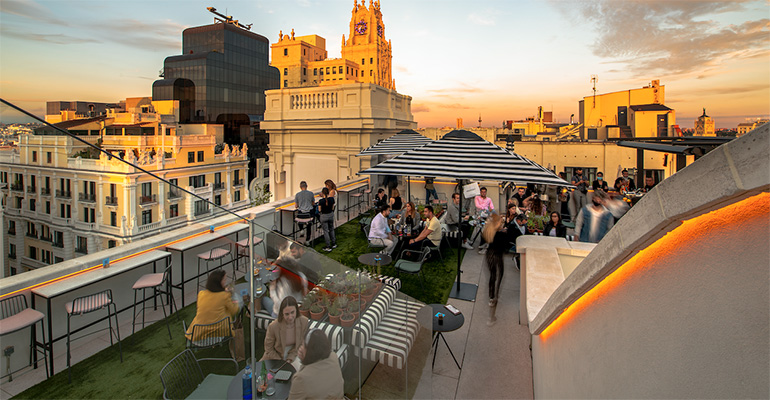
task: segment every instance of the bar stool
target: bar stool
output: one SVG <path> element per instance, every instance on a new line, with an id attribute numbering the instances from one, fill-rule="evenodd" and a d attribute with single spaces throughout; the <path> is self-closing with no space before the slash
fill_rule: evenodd
<path id="1" fill-rule="evenodd" d="M 145 322 L 157 322 L 155 321 L 145 321 L 145 311 L 148 307 L 146 305 L 147 298 L 146 293 L 146 289 L 152 289 L 153 293 L 150 299 L 156 299 L 160 295 L 161 302 L 161 306 L 167 326 L 170 340 L 172 337 L 163 299 L 165 295 L 170 297 L 170 313 L 174 313 L 176 307 L 174 299 L 169 287 L 169 275 L 173 264 L 169 264 L 165 269 L 163 273 L 159 273 L 145 274 L 136 281 L 132 288 L 134 292 L 133 319 L 132 324 L 132 336 L 135 332 L 137 314 L 136 310 L 137 300 L 137 294 L 140 289 L 142 292 L 142 308 L 141 310 L 142 320 L 141 324 L 143 329 L 145 326 Z M 157 308 L 156 304 L 153 308 Z M 179 319 L 178 312 L 177 319 Z"/>
<path id="2" fill-rule="evenodd" d="M 119 347 L 120 359 L 122 364 L 122 350 L 119 332 L 119 325 L 116 306 L 112 299 L 112 292 L 110 288 L 106 290 L 93 294 L 76 298 L 71 302 L 65 303 L 65 309 L 67 313 L 67 363 L 69 382 L 72 383 L 71 366 L 71 353 L 70 349 L 71 337 L 71 318 L 74 316 L 83 315 L 107 308 L 111 347 L 113 344 L 113 335 L 112 320 L 113 314 L 116 322 L 115 331 Z M 87 334 L 81 337 L 83 337 L 91 334 Z M 109 307 L 112 306 L 112 311 Z"/>
<path id="3" fill-rule="evenodd" d="M 357 193 L 350 194 L 350 197 L 354 198 L 355 201 L 354 206 L 356 210 L 356 217 L 361 214 L 360 207 L 360 206 L 363 200 L 363 192 L 359 191 L 355 192 Z"/>
<path id="4" fill-rule="evenodd" d="M 207 278 L 210 271 L 208 266 L 210 261 L 222 260 L 226 256 L 231 254 L 231 247 L 229 244 L 228 246 L 216 247 L 208 251 L 201 253 L 197 255 L 198 259 L 198 265 L 197 284 L 199 288 L 201 287 L 200 282 L 201 271 L 200 267 L 201 265 L 201 261 L 205 261 L 206 265 L 206 272 Z M 224 262 L 220 261 L 220 266 L 221 268 Z M 233 268 L 235 275 L 235 265 Z"/>
<path id="5" fill-rule="evenodd" d="M 240 265 L 240 258 L 249 258 L 249 247 L 250 245 L 248 237 L 237 242 L 236 243 L 237 254 L 236 265 Z M 267 256 L 266 249 L 264 241 L 264 232 L 259 232 L 254 235 L 251 245 L 257 245 L 262 244 L 263 249 L 263 253 L 265 257 Z M 233 279 L 235 280 L 235 274 Z M 247 266 L 246 273 L 248 270 Z"/>
<path id="6" fill-rule="evenodd" d="M 28 366 L 33 364 L 33 354 L 40 351 L 37 347 L 42 347 L 43 359 L 46 369 L 46 377 L 50 377 L 47 359 L 48 355 L 45 337 L 44 315 L 38 311 L 28 307 L 26 297 L 21 294 L 0 300 L 0 337 L 16 332 L 26 328 L 30 328 L 30 361 Z M 35 335 L 35 325 L 40 321 L 43 343 L 37 342 Z M 9 383 L 12 379 L 12 372 L 8 374 L 9 378 Z M 35 369 L 37 366 L 37 360 L 35 356 Z"/>
<path id="7" fill-rule="evenodd" d="M 306 239 L 305 237 L 306 242 L 310 242 L 312 235 L 312 226 L 314 219 L 313 215 L 309 216 L 302 215 L 295 217 L 295 221 L 294 238 L 295 242 L 297 239 L 297 232 L 301 232 L 301 229 L 306 229 Z M 303 224 L 311 224 L 310 228 L 299 228 Z M 308 232 L 310 233 L 308 236 Z"/>
<path id="8" fill-rule="evenodd" d="M 370 210 L 372 206 L 371 197 L 372 190 L 370 186 L 369 186 L 362 192 L 364 196 L 363 200 L 365 207 L 365 213 L 369 211 Z"/>

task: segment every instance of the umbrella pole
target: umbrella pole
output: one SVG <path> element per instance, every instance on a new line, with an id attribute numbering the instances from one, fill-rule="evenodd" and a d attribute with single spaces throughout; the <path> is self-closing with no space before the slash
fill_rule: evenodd
<path id="1" fill-rule="evenodd" d="M 458 221 L 457 225 L 458 231 L 457 256 L 457 279 L 450 292 L 449 297 L 451 298 L 469 301 L 475 301 L 478 285 L 469 283 L 461 283 L 461 264 L 462 260 L 461 256 L 462 242 L 463 240 L 461 227 L 463 218 L 463 213 L 462 209 L 463 205 L 462 185 L 460 179 L 458 179 L 458 183 L 460 199 L 460 203 L 458 206 Z"/>

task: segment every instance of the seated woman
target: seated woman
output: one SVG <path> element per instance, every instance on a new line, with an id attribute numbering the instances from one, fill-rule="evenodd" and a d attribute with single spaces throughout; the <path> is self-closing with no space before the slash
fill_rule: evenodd
<path id="1" fill-rule="evenodd" d="M 533 212 L 537 215 L 543 216 L 547 215 L 547 208 L 540 198 L 538 194 L 535 194 L 532 198 L 529 205 L 529 210 Z"/>
<path id="2" fill-rule="evenodd" d="M 290 362 L 297 370 L 301 366 L 298 356 L 299 345 L 308 328 L 309 322 L 308 318 L 300 315 L 298 304 L 295 298 L 291 296 L 287 296 L 282 301 L 279 308 L 278 318 L 270 323 L 267 329 L 264 345 L 265 352 L 260 361 L 267 360 L 284 360 Z"/>
<path id="3" fill-rule="evenodd" d="M 298 355 L 302 362 L 302 366 L 292 379 L 291 389 L 289 395 L 289 399 L 342 399 L 344 395 L 344 380 L 337 356 L 331 349 L 331 345 L 327 336 L 320 329 L 313 329 L 304 336 L 303 344 L 299 348 Z"/>
<path id="4" fill-rule="evenodd" d="M 186 337 L 194 341 L 200 338 L 191 338 L 193 326 L 210 324 L 221 320 L 226 317 L 233 317 L 239 309 L 239 301 L 233 300 L 231 291 L 225 290 L 227 286 L 227 276 L 224 270 L 218 269 L 210 273 L 206 283 L 206 289 L 199 292 L 198 297 L 196 315 L 187 330 Z M 248 303 L 248 296 L 244 296 L 244 303 Z"/>
<path id="5" fill-rule="evenodd" d="M 389 200 L 389 204 L 391 208 L 391 212 L 392 216 L 396 216 L 401 214 L 403 206 L 404 206 L 398 190 L 394 188 L 392 192 L 392 196 Z"/>
<path id="6" fill-rule="evenodd" d="M 550 215 L 550 219 L 545 226 L 543 233 L 545 236 L 560 237 L 566 238 L 566 226 L 562 225 L 561 217 L 559 213 L 554 211 Z"/>
<path id="7" fill-rule="evenodd" d="M 421 220 L 416 210 L 415 204 L 412 202 L 407 202 L 404 211 L 402 215 L 402 225 L 403 223 L 406 231 L 406 226 L 410 227 L 412 234 L 417 234 L 418 232 Z"/>

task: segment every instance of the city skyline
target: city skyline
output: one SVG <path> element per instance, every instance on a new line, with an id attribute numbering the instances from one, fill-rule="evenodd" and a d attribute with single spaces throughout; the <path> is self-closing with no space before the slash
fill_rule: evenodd
<path id="1" fill-rule="evenodd" d="M 476 126 L 480 114 L 483 127 L 500 127 L 504 120 L 517 120 L 536 115 L 538 105 L 553 113 L 556 122 L 568 122 L 571 114 L 577 119 L 578 100 L 592 94 L 591 75 L 598 75 L 597 94 L 643 87 L 656 78 L 666 87 L 666 105 L 676 110 L 679 127 L 689 129 L 704 107 L 719 128 L 732 128 L 749 118 L 767 117 L 770 112 L 770 54 L 768 4 L 764 1 L 706 2 L 610 1 L 586 2 L 546 1 L 488 1 L 477 5 L 463 2 L 408 2 L 401 0 L 381 0 L 386 37 L 393 44 L 393 74 L 398 92 L 412 97 L 412 110 L 419 127 L 454 126 L 457 118 L 463 118 L 465 126 Z M 180 53 L 182 29 L 214 22 L 204 7 L 214 7 L 246 24 L 253 24 L 252 31 L 276 42 L 279 33 L 294 30 L 297 36 L 316 34 L 326 38 L 329 58 L 339 57 L 342 35 L 347 36 L 353 1 L 320 2 L 307 0 L 284 2 L 164 1 L 123 3 L 4 0 L 0 8 L 0 96 L 42 117 L 46 101 L 71 100 L 114 102 L 129 97 L 147 97 L 166 57 Z M 13 122 L 3 108 L 2 122 Z"/>

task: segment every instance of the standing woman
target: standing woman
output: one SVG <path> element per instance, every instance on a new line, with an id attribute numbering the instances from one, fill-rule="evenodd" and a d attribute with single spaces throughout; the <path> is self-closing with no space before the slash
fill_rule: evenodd
<path id="1" fill-rule="evenodd" d="M 334 211 L 335 199 L 330 196 L 330 191 L 327 185 L 327 187 L 322 188 L 322 197 L 318 202 L 318 209 L 320 217 L 320 222 L 323 230 L 325 243 L 327 245 L 322 249 L 328 252 L 332 251 L 332 249 L 337 247 L 336 242 L 336 237 L 334 227 L 335 218 L 334 217 Z"/>
<path id="2" fill-rule="evenodd" d="M 337 193 L 337 189 L 336 185 L 331 179 L 327 179 L 324 183 L 325 187 L 329 189 L 329 197 L 334 198 L 336 201 Z"/>
<path id="3" fill-rule="evenodd" d="M 389 204 L 391 208 L 391 214 L 400 215 L 401 211 L 404 206 L 398 190 L 394 188 L 392 192 L 392 196 L 389 200 Z"/>
<path id="4" fill-rule="evenodd" d="M 490 244 L 488 251 L 486 252 L 485 259 L 490 272 L 489 289 L 489 294 L 490 318 L 487 325 L 492 325 L 496 321 L 495 312 L 504 270 L 503 268 L 504 264 L 503 258 L 506 251 L 510 248 L 507 236 L 502 230 L 503 226 L 503 219 L 500 215 L 493 213 L 488 218 L 482 234 L 486 242 Z"/>
<path id="5" fill-rule="evenodd" d="M 298 357 L 298 350 L 308 329 L 309 323 L 308 318 L 300 315 L 298 303 L 295 298 L 290 295 L 283 299 L 279 307 L 278 318 L 269 324 L 264 342 L 264 354 L 260 361 L 269 360 L 284 360 L 290 362 L 296 369 L 300 369 L 300 361 Z"/>
<path id="6" fill-rule="evenodd" d="M 558 212 L 555 211 L 550 213 L 550 219 L 545 226 L 543 233 L 545 236 L 560 237 L 566 238 L 566 227 L 562 223 L 560 215 Z"/>

